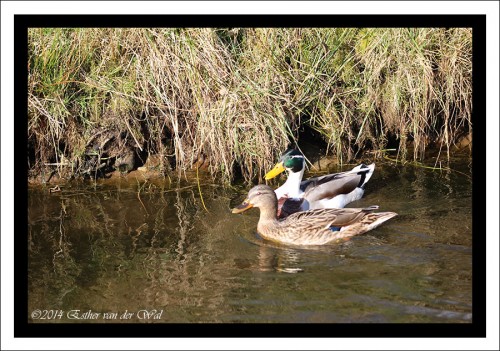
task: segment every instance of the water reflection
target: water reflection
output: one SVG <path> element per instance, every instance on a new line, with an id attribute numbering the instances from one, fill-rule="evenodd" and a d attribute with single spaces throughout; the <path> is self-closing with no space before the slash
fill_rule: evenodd
<path id="1" fill-rule="evenodd" d="M 243 215 L 230 214 L 230 208 L 246 194 L 245 186 L 238 191 L 210 184 L 201 187 L 205 211 L 197 185 L 161 182 L 102 184 L 91 188 L 78 184 L 63 187 L 61 192 L 50 194 L 42 189 L 30 189 L 28 205 L 29 291 L 28 309 L 91 310 L 95 312 L 136 312 L 143 309 L 163 311 L 160 319 L 139 319 L 136 314 L 122 322 L 331 322 L 471 322 L 471 180 L 454 173 L 441 173 L 418 168 L 378 167 L 363 198 L 350 206 L 359 207 L 378 204 L 382 210 L 397 211 L 399 216 L 373 231 L 336 246 L 306 248 L 285 247 L 262 240 L 255 232 L 259 211 L 249 211 Z M 28 319 L 33 322 L 118 322 L 112 319 L 70 320 L 64 318 L 48 320 Z"/>
<path id="2" fill-rule="evenodd" d="M 300 253 L 292 249 L 288 249 L 284 248 L 280 250 L 277 250 L 263 245 L 259 247 L 258 252 L 258 266 L 259 270 L 264 271 L 270 271 L 275 270 L 279 272 L 290 273 L 298 273 L 303 271 L 303 269 L 297 266 L 300 262 Z"/>

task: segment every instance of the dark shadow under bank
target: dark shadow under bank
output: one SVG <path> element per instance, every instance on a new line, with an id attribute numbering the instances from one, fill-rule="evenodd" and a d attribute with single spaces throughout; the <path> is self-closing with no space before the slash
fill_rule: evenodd
<path id="1" fill-rule="evenodd" d="M 417 167 L 432 168 L 436 171 L 454 170 L 454 162 L 465 160 L 472 160 L 472 134 L 466 136 L 455 146 L 450 151 L 450 160 L 446 156 L 446 149 L 434 147 L 426 149 L 424 160 L 416 161 L 409 160 L 403 161 L 398 158 L 397 146 L 390 151 L 369 151 L 348 163 L 341 165 L 334 156 L 326 156 L 327 145 L 314 134 L 304 134 L 299 143 L 293 144 L 301 150 L 307 158 L 308 168 L 305 177 L 315 176 L 334 173 L 349 169 L 361 163 L 374 163 L 378 164 L 389 163 L 402 167 Z M 125 172 L 112 168 L 106 173 L 95 174 L 95 177 L 72 176 L 68 178 L 59 176 L 56 170 L 31 176 L 27 179 L 30 186 L 39 186 L 54 187 L 60 185 L 84 183 L 90 184 L 114 184 L 126 182 L 136 184 L 151 181 L 186 182 L 194 184 L 207 182 L 223 184 L 202 165 L 194 164 L 188 171 L 172 169 L 168 172 L 159 171 L 157 166 L 150 167 L 151 163 L 146 156 L 146 164 L 142 163 Z M 236 170 L 232 184 L 245 183 L 241 173 Z M 263 179 L 254 178 L 252 184 L 262 183 Z M 158 156 L 153 154 L 154 162 L 158 162 Z M 410 143 L 407 148 L 412 152 L 413 147 Z"/>

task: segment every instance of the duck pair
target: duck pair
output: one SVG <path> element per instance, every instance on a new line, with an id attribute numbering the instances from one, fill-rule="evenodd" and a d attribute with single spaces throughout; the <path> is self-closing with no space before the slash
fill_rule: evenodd
<path id="1" fill-rule="evenodd" d="M 377 227 L 397 214 L 393 212 L 374 212 L 379 206 L 372 206 L 365 208 L 344 208 L 348 203 L 360 199 L 364 193 L 364 187 L 374 172 L 375 164 L 367 165 L 362 164 L 349 171 L 311 178 L 302 181 L 305 168 L 305 157 L 297 150 L 288 150 L 280 159 L 274 168 L 265 175 L 266 180 L 272 179 L 285 170 L 288 176 L 286 182 L 276 190 L 267 185 L 258 185 L 251 189 L 247 197 L 242 204 L 233 209 L 232 213 L 241 213 L 253 207 L 260 208 L 260 215 L 257 230 L 263 238 L 280 243 L 292 245 L 321 245 L 335 243 L 342 239 L 365 233 Z"/>

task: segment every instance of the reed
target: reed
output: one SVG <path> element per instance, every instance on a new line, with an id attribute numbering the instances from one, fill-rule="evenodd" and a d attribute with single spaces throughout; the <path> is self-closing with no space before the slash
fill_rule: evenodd
<path id="1" fill-rule="evenodd" d="M 449 158 L 452 146 L 461 135 L 472 131 L 471 103 L 472 38 L 470 29 L 462 28 L 369 29 L 341 28 L 243 28 L 225 29 L 210 28 L 120 29 L 75 28 L 71 29 L 29 29 L 28 139 L 30 151 L 29 168 L 35 175 L 50 167 L 64 177 L 81 176 L 96 177 L 117 168 L 125 171 L 143 164 L 150 155 L 158 155 L 160 171 L 166 173 L 174 169 L 181 176 L 195 165 L 204 164 L 211 176 L 227 183 L 240 176 L 247 181 L 262 177 L 291 140 L 300 142 L 300 131 L 307 127 L 318 131 L 332 154 L 341 162 L 352 160 L 364 152 L 394 147 L 398 150 L 397 159 L 407 160 L 410 142 L 414 160 L 421 160 L 428 146 L 444 147 Z M 130 169 L 127 157 L 136 159 Z"/>

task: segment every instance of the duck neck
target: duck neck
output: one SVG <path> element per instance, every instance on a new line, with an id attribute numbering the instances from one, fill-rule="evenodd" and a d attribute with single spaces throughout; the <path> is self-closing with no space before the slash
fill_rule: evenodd
<path id="1" fill-rule="evenodd" d="M 260 215 L 258 225 L 258 231 L 261 232 L 261 230 L 259 229 L 266 228 L 271 228 L 278 224 L 278 221 L 276 216 L 277 210 L 277 203 L 273 203 L 272 205 L 260 207 Z"/>
<path id="2" fill-rule="evenodd" d="M 277 214 L 277 202 L 276 204 L 272 203 L 274 204 L 267 206 L 261 206 L 260 209 L 260 213 L 259 222 L 264 221 L 268 222 L 277 221 L 276 212 Z"/>
<path id="3" fill-rule="evenodd" d="M 290 171 L 288 172 L 288 176 L 286 181 L 283 185 L 282 187 L 284 191 L 283 194 L 286 195 L 291 198 L 300 198 L 301 195 L 300 186 L 304 172 L 304 167 L 298 172 L 294 172 Z"/>

